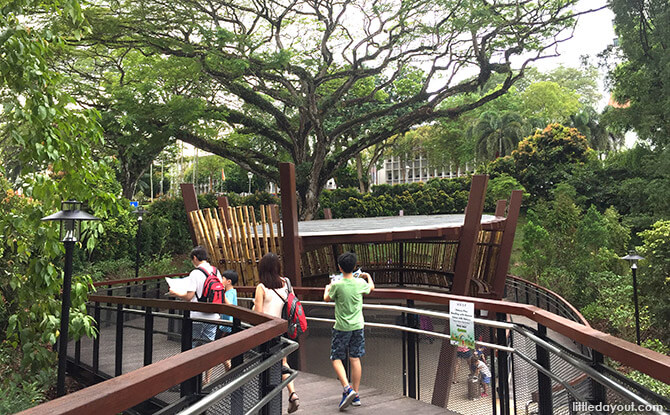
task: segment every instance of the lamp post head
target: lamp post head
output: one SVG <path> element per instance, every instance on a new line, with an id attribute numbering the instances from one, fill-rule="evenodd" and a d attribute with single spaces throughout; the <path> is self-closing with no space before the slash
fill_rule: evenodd
<path id="1" fill-rule="evenodd" d="M 253 176 L 253 173 L 249 171 L 247 174 L 248 179 L 251 180 Z"/>
<path id="2" fill-rule="evenodd" d="M 638 260 L 642 260 L 645 258 L 637 254 L 635 250 L 630 250 L 627 256 L 621 257 L 621 259 L 629 261 L 631 264 L 631 268 L 636 270 L 637 266 L 637 262 Z"/>
<path id="3" fill-rule="evenodd" d="M 133 212 L 136 216 L 137 214 L 137 221 L 140 222 L 143 220 L 143 216 L 147 214 L 149 212 L 140 206 L 138 206 Z"/>
<path id="4" fill-rule="evenodd" d="M 81 202 L 72 200 L 62 202 L 62 209 L 61 211 L 45 217 L 40 220 L 45 221 L 61 221 L 60 234 L 60 238 L 62 242 L 77 242 L 80 236 L 80 225 L 82 221 L 89 220 L 98 220 L 100 219 L 81 210 L 80 211 Z"/>

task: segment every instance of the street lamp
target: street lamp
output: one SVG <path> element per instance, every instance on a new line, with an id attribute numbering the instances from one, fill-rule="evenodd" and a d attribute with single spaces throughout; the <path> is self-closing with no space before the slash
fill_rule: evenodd
<path id="1" fill-rule="evenodd" d="M 45 217 L 40 220 L 45 221 L 60 221 L 60 240 L 65 244 L 65 261 L 60 328 L 60 332 L 58 344 L 58 361 L 57 396 L 63 396 L 65 392 L 66 357 L 69 328 L 69 313 L 71 302 L 71 279 L 72 273 L 73 251 L 75 243 L 79 240 L 81 222 L 87 220 L 100 220 L 98 218 L 80 210 L 81 202 L 71 200 L 62 202 L 62 210 L 54 214 Z"/>
<path id="2" fill-rule="evenodd" d="M 253 175 L 252 171 L 247 173 L 248 181 L 248 193 L 251 194 L 251 182 Z"/>
<path id="3" fill-rule="evenodd" d="M 633 280 L 633 295 L 635 311 L 636 338 L 637 345 L 640 345 L 640 332 L 639 315 L 639 311 L 637 289 L 637 280 L 636 276 L 637 266 L 637 261 L 645 259 L 641 256 L 637 255 L 636 250 L 630 250 L 628 255 L 620 258 L 628 261 L 631 263 L 631 267 Z"/>
<path id="4" fill-rule="evenodd" d="M 140 248 L 140 237 L 141 225 L 143 220 L 143 216 L 148 212 L 140 206 L 139 206 L 132 212 L 137 215 L 137 222 L 138 226 L 136 234 L 136 250 L 135 273 L 135 278 L 136 280 L 139 276 Z"/>

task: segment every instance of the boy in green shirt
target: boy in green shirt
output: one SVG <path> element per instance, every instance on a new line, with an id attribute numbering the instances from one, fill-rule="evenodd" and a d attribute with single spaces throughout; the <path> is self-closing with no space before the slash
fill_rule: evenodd
<path id="1" fill-rule="evenodd" d="M 342 279 L 325 286 L 324 301 L 334 301 L 336 322 L 332 331 L 331 348 L 330 358 L 336 373 L 344 389 L 342 399 L 339 405 L 340 412 L 350 405 L 360 406 L 360 400 L 358 393 L 362 372 L 360 358 L 365 354 L 364 323 L 362 308 L 363 301 L 362 296 L 374 290 L 374 283 L 369 273 L 361 273 L 358 277 L 354 277 L 353 272 L 356 266 L 357 260 L 356 255 L 351 251 L 338 256 L 338 266 L 343 275 Z M 350 384 L 342 361 L 346 359 L 347 351 L 349 355 L 352 383 Z"/>

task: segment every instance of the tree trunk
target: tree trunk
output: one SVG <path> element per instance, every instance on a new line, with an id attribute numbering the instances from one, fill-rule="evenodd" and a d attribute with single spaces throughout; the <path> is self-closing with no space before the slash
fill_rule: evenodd
<path id="1" fill-rule="evenodd" d="M 360 153 L 356 155 L 355 159 L 356 163 L 357 175 L 359 183 L 359 189 L 361 193 L 365 193 L 366 192 L 366 188 L 365 183 L 363 179 L 363 166 L 361 154 Z"/>

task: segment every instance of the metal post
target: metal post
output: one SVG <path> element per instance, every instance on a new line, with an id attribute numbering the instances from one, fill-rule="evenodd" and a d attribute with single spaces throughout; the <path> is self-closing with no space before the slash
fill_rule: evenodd
<path id="1" fill-rule="evenodd" d="M 399 285 L 402 286 L 404 285 L 404 244 L 403 242 L 399 242 L 399 262 L 398 266 L 399 270 Z"/>
<path id="2" fill-rule="evenodd" d="M 497 377 L 496 364 L 496 358 L 497 350 L 491 350 L 490 362 L 491 380 L 491 386 L 490 388 L 492 404 L 492 413 L 497 413 L 497 389 L 495 385 Z M 494 330 L 491 326 L 489 329 L 489 335 L 491 340 L 495 339 L 494 334 Z"/>
<path id="3" fill-rule="evenodd" d="M 63 396 L 65 392 L 66 361 L 67 357 L 67 348 L 69 329 L 69 313 L 71 301 L 71 284 L 72 268 L 73 252 L 75 241 L 65 241 L 65 263 L 63 287 L 60 332 L 58 347 L 57 396 Z"/>
<path id="4" fill-rule="evenodd" d="M 135 279 L 139 279 L 139 273 L 140 251 L 140 236 L 142 220 L 138 218 L 137 224 L 138 222 L 138 226 L 136 234 L 136 249 L 135 270 Z"/>
<path id="5" fill-rule="evenodd" d="M 637 285 L 637 277 L 636 279 L 637 264 L 633 263 L 631 267 L 632 271 L 633 283 L 633 293 L 635 312 L 636 337 L 637 345 L 640 345 L 640 333 L 639 310 L 638 300 Z"/>
<path id="6" fill-rule="evenodd" d="M 93 341 L 93 349 L 92 364 L 94 373 L 98 374 L 97 373 L 99 369 L 99 354 L 100 346 L 101 326 L 100 322 L 101 318 L 101 314 L 100 303 L 96 302 L 94 309 L 94 316 L 96 332 L 96 335 Z"/>
<path id="7" fill-rule="evenodd" d="M 182 322 L 181 347 L 182 352 L 192 349 L 192 326 L 193 322 L 190 318 L 190 310 L 184 310 Z M 180 388 L 180 396 L 183 397 L 197 393 L 199 386 L 200 374 L 181 383 Z"/>
<path id="8" fill-rule="evenodd" d="M 508 358 L 508 352 L 499 349 L 498 354 L 498 385 L 500 397 L 500 409 L 499 413 L 502 415 L 510 415 L 509 398 L 509 386 L 508 381 L 509 377 Z M 497 344 L 503 346 L 507 346 L 507 336 L 506 329 L 502 328 L 497 328 Z M 503 313 L 497 313 L 497 320 L 504 322 L 506 321 L 506 315 Z M 494 386 L 492 383 L 492 389 Z"/>
<path id="9" fill-rule="evenodd" d="M 264 396 L 273 389 L 270 373 L 270 369 L 263 371 L 260 375 L 260 396 Z M 260 348 L 263 356 L 263 361 L 271 356 L 270 347 L 270 341 L 262 344 Z M 261 415 L 270 415 L 270 411 L 269 405 L 264 405 L 261 409 L 259 413 Z"/>
<path id="10" fill-rule="evenodd" d="M 409 397 L 415 399 L 417 398 L 417 378 L 418 380 L 417 371 L 417 349 L 418 337 L 416 333 L 408 333 L 407 338 L 408 338 L 407 345 L 407 370 L 408 388 L 407 392 Z M 417 314 L 408 314 L 408 327 L 417 328 Z M 407 307 L 412 308 L 414 307 L 414 300 L 407 300 Z"/>
<path id="11" fill-rule="evenodd" d="M 233 334 L 241 331 L 241 322 L 239 318 L 233 317 L 233 324 L 231 330 L 231 334 Z M 241 365 L 243 362 L 243 354 L 241 354 L 231 359 L 231 368 L 234 368 Z"/>
<path id="12" fill-rule="evenodd" d="M 401 332 L 402 340 L 402 364 L 403 386 L 403 396 L 408 396 L 407 393 L 408 378 L 407 369 L 407 332 L 403 331 Z M 402 320 L 402 324 L 406 326 L 408 325 L 408 321 L 406 312 L 401 314 Z"/>
<path id="13" fill-rule="evenodd" d="M 146 307 L 145 312 L 144 342 L 144 365 L 146 366 L 152 363 L 153 337 L 153 332 L 154 320 L 151 307 Z"/>
<path id="14" fill-rule="evenodd" d="M 601 404 L 601 402 L 604 406 L 607 402 L 606 388 L 603 385 L 590 377 L 592 386 L 593 394 L 593 400 L 592 404 L 595 405 Z M 592 364 L 596 370 L 600 371 L 599 366 L 604 364 L 604 358 L 603 354 L 595 350 L 592 350 Z"/>
<path id="15" fill-rule="evenodd" d="M 539 415 L 549 415 L 553 414 L 553 402 L 551 380 L 547 375 L 539 371 L 538 372 L 538 383 L 539 401 L 538 403 Z M 548 371 L 550 371 L 550 358 L 549 351 L 545 349 L 538 344 L 536 344 L 536 362 Z M 538 324 L 538 333 L 541 338 L 546 339 L 547 333 L 547 329 L 544 325 Z"/>
<path id="16" fill-rule="evenodd" d="M 124 320 L 123 309 L 123 305 L 118 303 L 116 314 L 116 330 L 115 353 L 115 376 L 120 376 L 122 373 L 122 363 L 123 341 L 123 324 Z"/>

